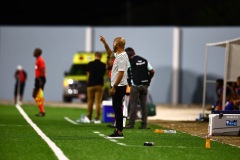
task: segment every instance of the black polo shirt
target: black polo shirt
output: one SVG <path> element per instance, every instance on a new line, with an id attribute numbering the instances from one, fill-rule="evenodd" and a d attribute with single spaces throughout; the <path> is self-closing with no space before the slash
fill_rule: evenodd
<path id="1" fill-rule="evenodd" d="M 106 72 L 106 67 L 105 63 L 104 63 L 97 59 L 96 59 L 93 61 L 89 62 L 87 66 L 86 71 L 89 72 L 88 86 L 102 85 L 103 87 L 104 81 L 104 75 Z"/>

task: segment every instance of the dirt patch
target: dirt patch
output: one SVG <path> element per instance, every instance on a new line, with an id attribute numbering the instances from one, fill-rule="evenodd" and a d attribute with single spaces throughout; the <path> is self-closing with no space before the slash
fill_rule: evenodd
<path id="1" fill-rule="evenodd" d="M 204 138 L 208 132 L 208 122 L 187 121 L 173 121 L 155 120 L 149 120 L 149 123 L 161 126 L 165 128 L 172 129 L 190 134 Z M 211 136 L 211 139 L 220 142 L 224 143 L 229 144 L 240 147 L 240 137 L 238 136 Z"/>

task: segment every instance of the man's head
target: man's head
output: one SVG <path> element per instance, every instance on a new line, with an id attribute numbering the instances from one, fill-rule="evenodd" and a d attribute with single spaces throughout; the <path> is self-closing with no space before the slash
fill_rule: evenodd
<path id="1" fill-rule="evenodd" d="M 125 49 L 125 51 L 127 54 L 129 59 L 131 59 L 135 54 L 135 52 L 133 48 L 129 47 Z"/>
<path id="2" fill-rule="evenodd" d="M 40 56 L 42 54 L 42 50 L 40 48 L 36 48 L 33 53 L 34 57 L 36 57 L 36 58 Z"/>
<path id="3" fill-rule="evenodd" d="M 223 86 L 224 80 L 222 79 L 217 79 L 216 82 L 216 88 L 219 88 Z"/>
<path id="4" fill-rule="evenodd" d="M 22 66 L 20 65 L 18 65 L 17 68 L 17 70 L 22 70 Z"/>
<path id="5" fill-rule="evenodd" d="M 116 37 L 113 42 L 113 48 L 114 52 L 119 52 L 117 51 L 122 52 L 124 50 L 126 42 L 124 38 L 122 37 Z"/>
<path id="6" fill-rule="evenodd" d="M 100 52 L 95 52 L 95 59 L 99 59 L 100 60 L 102 56 L 102 53 Z"/>

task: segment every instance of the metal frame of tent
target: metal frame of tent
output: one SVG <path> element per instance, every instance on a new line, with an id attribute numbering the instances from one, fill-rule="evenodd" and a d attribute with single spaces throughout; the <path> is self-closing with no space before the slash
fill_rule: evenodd
<path id="1" fill-rule="evenodd" d="M 208 80 L 207 78 L 207 74 L 208 56 L 208 47 L 217 46 L 226 48 L 225 49 L 225 53 L 224 72 L 224 90 L 226 90 L 226 88 L 227 82 L 234 81 L 236 81 L 237 77 L 240 76 L 240 61 L 239 63 L 240 57 L 240 37 L 238 38 L 220 42 L 212 43 L 207 43 L 205 47 L 205 56 L 204 75 L 203 94 L 202 111 L 202 115 L 206 114 L 205 113 L 205 109 L 206 89 L 206 83 L 211 83 L 214 81 L 212 80 Z M 226 92 L 223 92 L 223 99 L 222 101 L 223 111 L 225 108 Z M 236 69 L 237 67 L 238 69 L 238 70 Z"/>

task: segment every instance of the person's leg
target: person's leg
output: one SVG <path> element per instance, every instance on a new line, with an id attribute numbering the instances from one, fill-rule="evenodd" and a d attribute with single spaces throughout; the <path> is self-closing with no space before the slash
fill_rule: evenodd
<path id="1" fill-rule="evenodd" d="M 95 90 L 96 90 L 94 86 L 89 86 L 91 87 L 87 87 L 87 98 L 88 96 L 87 100 L 88 98 L 87 104 L 88 102 L 87 116 L 90 121 L 92 118 L 93 107 L 94 99 Z"/>
<path id="2" fill-rule="evenodd" d="M 45 115 L 44 104 L 44 96 L 43 92 L 41 88 L 40 87 L 37 91 L 37 96 L 36 94 L 35 100 L 39 108 L 40 112 L 37 114 L 35 115 L 41 117 Z"/>
<path id="3" fill-rule="evenodd" d="M 46 77 L 43 77 L 42 80 L 42 95 L 43 99 L 42 97 L 42 103 L 41 107 L 43 111 L 43 112 L 45 116 L 44 102 L 45 101 L 44 96 L 44 90 L 46 82 Z"/>
<path id="4" fill-rule="evenodd" d="M 95 120 L 99 120 L 100 116 L 101 109 L 101 105 L 103 94 L 103 86 L 99 85 L 97 87 L 96 85 L 95 100 L 96 111 Z"/>
<path id="5" fill-rule="evenodd" d="M 42 88 L 42 92 L 44 90 L 46 82 L 46 77 L 41 77 L 41 81 L 40 86 Z"/>
<path id="6" fill-rule="evenodd" d="M 20 96 L 19 100 L 20 104 L 22 103 L 24 91 L 25 83 L 21 83 L 20 86 Z"/>
<path id="7" fill-rule="evenodd" d="M 33 97 L 38 106 L 39 110 L 39 113 L 35 115 L 37 116 L 40 116 L 41 117 L 45 115 L 44 102 L 44 94 L 42 89 L 41 88 L 41 80 L 40 80 L 37 78 L 35 78 L 35 88 L 33 90 Z"/>
<path id="8" fill-rule="evenodd" d="M 134 86 L 131 86 L 130 95 L 130 113 L 129 117 L 130 115 L 129 124 L 125 127 L 128 128 L 133 128 L 135 124 L 136 117 L 137 111 L 137 107 L 139 96 L 139 91 L 138 87 Z"/>
<path id="9" fill-rule="evenodd" d="M 139 100 L 142 112 L 142 116 L 141 121 L 142 119 L 141 127 L 139 128 L 146 128 L 147 126 L 147 121 L 148 111 L 147 102 L 148 86 L 142 86 L 140 92 Z"/>
<path id="10" fill-rule="evenodd" d="M 125 95 L 124 97 L 124 101 L 123 104 L 124 102 L 123 111 L 123 116 L 126 117 L 127 117 L 129 113 L 128 114 L 129 110 L 128 108 L 129 104 L 129 95 Z"/>
<path id="11" fill-rule="evenodd" d="M 122 110 L 123 104 L 123 98 L 126 92 L 126 86 L 118 86 L 114 95 L 113 96 L 113 106 L 115 114 L 116 124 L 116 128 L 118 132 L 122 132 L 123 128 L 123 114 Z"/>
<path id="12" fill-rule="evenodd" d="M 14 104 L 17 104 L 17 93 L 18 87 L 18 83 L 15 84 L 14 93 Z"/>

